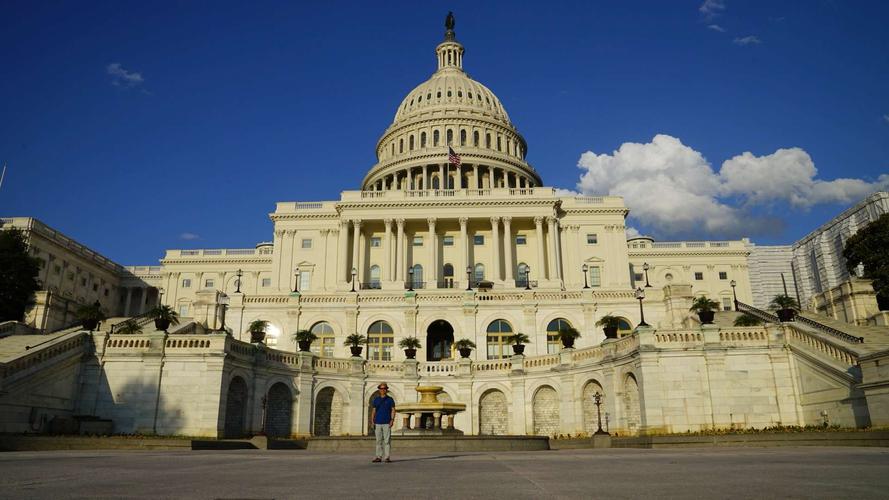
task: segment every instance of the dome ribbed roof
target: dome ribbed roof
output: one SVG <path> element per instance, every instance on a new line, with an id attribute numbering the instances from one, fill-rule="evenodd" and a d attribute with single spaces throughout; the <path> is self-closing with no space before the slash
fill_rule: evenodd
<path id="1" fill-rule="evenodd" d="M 461 70 L 454 68 L 445 68 L 434 73 L 431 78 L 417 86 L 403 99 L 395 115 L 391 128 L 415 118 L 440 111 L 450 114 L 477 114 L 494 119 L 512 128 L 508 114 L 495 94 L 484 85 L 474 80 Z"/>

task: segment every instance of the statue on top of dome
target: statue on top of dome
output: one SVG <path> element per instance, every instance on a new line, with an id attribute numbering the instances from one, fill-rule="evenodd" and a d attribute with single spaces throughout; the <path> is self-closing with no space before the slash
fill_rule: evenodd
<path id="1" fill-rule="evenodd" d="M 448 41 L 455 41 L 454 25 L 455 27 L 455 19 L 453 14 L 450 10 L 445 20 L 445 29 L 446 27 L 445 40 Z"/>

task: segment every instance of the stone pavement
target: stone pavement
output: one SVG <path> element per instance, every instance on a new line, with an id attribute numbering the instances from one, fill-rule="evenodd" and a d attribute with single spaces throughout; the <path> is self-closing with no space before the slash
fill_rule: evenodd
<path id="1" fill-rule="evenodd" d="M 0 498 L 32 499 L 49 498 L 224 498 L 228 499 L 307 498 L 632 498 L 676 497 L 687 498 L 885 498 L 889 489 L 889 448 L 799 448 L 725 448 L 654 450 L 618 449 L 527 452 L 422 454 L 396 456 L 393 464 L 371 464 L 369 456 L 315 453 L 302 450 L 286 451 L 250 450 L 228 451 L 115 451 L 13 452 L 0 454 Z"/>

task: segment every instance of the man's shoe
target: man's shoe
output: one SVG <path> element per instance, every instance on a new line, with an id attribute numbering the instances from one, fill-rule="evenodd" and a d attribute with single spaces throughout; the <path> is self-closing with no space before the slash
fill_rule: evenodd
<path id="1" fill-rule="evenodd" d="M 382 461 L 381 458 L 377 457 L 372 460 L 373 463 L 378 463 Z"/>
<path id="2" fill-rule="evenodd" d="M 389 459 L 391 458 L 386 458 L 384 461 L 386 462 L 384 463 L 390 463 L 393 462 Z"/>

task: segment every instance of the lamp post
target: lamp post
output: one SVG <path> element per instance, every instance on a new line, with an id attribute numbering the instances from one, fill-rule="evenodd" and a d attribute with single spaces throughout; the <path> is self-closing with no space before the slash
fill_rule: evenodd
<path id="1" fill-rule="evenodd" d="M 296 269 L 295 267 L 295 275 L 294 273 L 295 279 L 293 293 L 298 293 L 299 290 L 298 287 L 301 272 L 298 266 Z"/>
<path id="2" fill-rule="evenodd" d="M 643 263 L 643 269 L 644 271 L 646 284 L 645 287 L 651 287 L 650 283 L 649 282 L 648 271 L 650 267 L 647 263 Z"/>
<path id="3" fill-rule="evenodd" d="M 597 391 L 594 396 L 594 402 L 597 408 L 598 430 L 593 434 L 598 435 L 609 435 L 609 433 L 603 430 L 602 423 L 601 406 L 602 402 L 601 401 L 602 395 Z"/>
<path id="4" fill-rule="evenodd" d="M 164 288 L 158 288 L 158 304 L 156 305 L 160 306 L 163 305 L 163 296 L 165 291 Z"/>
<path id="5" fill-rule="evenodd" d="M 236 289 L 235 293 L 241 293 L 240 289 L 241 281 L 243 274 L 241 269 L 238 269 L 237 273 L 236 274 L 237 279 L 236 280 Z"/>
<path id="6" fill-rule="evenodd" d="M 351 271 L 351 283 L 352 287 L 351 288 L 351 292 L 355 292 L 355 281 L 357 274 L 357 270 L 354 266 Z"/>
<path id="7" fill-rule="evenodd" d="M 644 289 L 640 287 L 636 289 L 635 294 L 636 299 L 639 300 L 640 314 L 640 322 L 638 326 L 646 326 L 646 327 L 650 326 L 645 322 L 644 317 L 644 312 L 642 303 L 645 297 Z"/>
<path id="8" fill-rule="evenodd" d="M 414 283 L 414 268 L 412 267 L 408 269 L 409 279 L 409 290 L 407 291 L 414 291 L 413 287 Z"/>
<path id="9" fill-rule="evenodd" d="M 526 290 L 531 290 L 530 279 L 530 272 L 531 266 L 526 264 L 525 268 L 526 280 Z"/>
<path id="10" fill-rule="evenodd" d="M 467 286 L 466 290 L 470 291 L 472 290 L 471 281 L 472 267 L 467 265 L 466 269 L 467 279 Z"/>
<path id="11" fill-rule="evenodd" d="M 221 318 L 221 331 L 224 333 L 228 333 L 225 326 L 226 312 L 227 308 L 230 303 L 230 299 L 226 294 L 222 294 L 219 299 L 219 303 L 222 307 Z"/>
<path id="12" fill-rule="evenodd" d="M 737 313 L 738 309 L 738 303 L 735 289 L 737 284 L 735 280 L 730 280 L 730 285 L 732 289 L 734 309 Z"/>
<path id="13" fill-rule="evenodd" d="M 587 274 L 589 268 L 587 264 L 582 264 L 582 269 L 584 277 L 584 289 L 588 289 L 589 288 L 588 283 L 588 278 Z"/>

